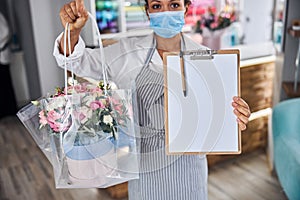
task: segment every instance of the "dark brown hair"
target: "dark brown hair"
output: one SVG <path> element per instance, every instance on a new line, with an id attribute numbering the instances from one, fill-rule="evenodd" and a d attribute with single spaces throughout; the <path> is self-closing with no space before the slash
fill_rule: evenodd
<path id="1" fill-rule="evenodd" d="M 192 3 L 191 0 L 184 0 L 184 5 L 190 5 Z M 148 8 L 148 0 L 145 0 L 145 7 Z"/>

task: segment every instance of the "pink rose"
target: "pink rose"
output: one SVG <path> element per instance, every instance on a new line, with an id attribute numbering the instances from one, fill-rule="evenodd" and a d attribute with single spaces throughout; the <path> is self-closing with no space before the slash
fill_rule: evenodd
<path id="1" fill-rule="evenodd" d="M 100 101 L 94 101 L 92 102 L 91 102 L 90 106 L 92 110 L 95 110 L 99 108 L 105 108 L 105 105 Z"/>
<path id="2" fill-rule="evenodd" d="M 46 118 L 44 110 L 42 110 L 39 112 L 39 116 L 40 120 L 39 119 L 40 124 L 44 126 L 45 125 L 47 124 L 47 118 Z"/>
<path id="3" fill-rule="evenodd" d="M 78 84 L 74 86 L 69 86 L 67 89 L 69 93 L 73 93 L 75 91 L 77 93 L 83 93 L 87 92 L 86 84 Z M 66 94 L 66 91 L 65 92 Z"/>
<path id="4" fill-rule="evenodd" d="M 99 104 L 94 101 L 95 102 L 91 102 L 90 106 L 92 110 L 96 110 L 100 107 Z"/>
<path id="5" fill-rule="evenodd" d="M 210 24 L 210 28 L 212 28 L 213 29 L 218 27 L 218 23 L 216 22 L 214 22 Z"/>
<path id="6" fill-rule="evenodd" d="M 118 112 L 120 114 L 122 114 L 122 107 L 119 103 L 119 105 L 114 105 L 114 110 Z"/>
<path id="7" fill-rule="evenodd" d="M 48 112 L 47 120 L 51 122 L 54 122 L 62 116 L 60 114 L 53 110 L 52 110 Z"/>
<path id="8" fill-rule="evenodd" d="M 113 98 L 110 97 L 108 98 L 109 102 L 110 102 L 114 105 L 119 104 L 119 101 Z"/>
<path id="9" fill-rule="evenodd" d="M 91 89 L 88 91 L 92 93 L 96 93 L 100 95 L 104 92 L 98 87 L 96 87 Z"/>
<path id="10" fill-rule="evenodd" d="M 50 122 L 49 123 L 49 124 L 52 130 L 56 132 L 59 132 L 59 127 L 56 123 Z"/>
<path id="11" fill-rule="evenodd" d="M 48 123 L 51 128 L 54 132 L 64 132 L 68 130 L 71 124 L 69 120 L 67 121 L 65 121 L 62 123 L 58 121 L 48 121 Z"/>
<path id="12" fill-rule="evenodd" d="M 122 104 L 117 100 L 113 98 L 109 98 L 109 99 L 113 106 L 114 110 L 118 112 L 120 114 L 122 114 Z"/>
<path id="13" fill-rule="evenodd" d="M 61 125 L 64 125 L 60 122 L 58 121 L 66 120 L 67 118 L 68 117 L 63 114 L 66 114 L 62 112 L 62 114 L 59 113 L 53 110 L 52 110 L 48 112 L 47 121 L 47 122 L 51 128 L 52 129 L 56 132 L 59 132 L 68 127 L 68 124 L 67 124 L 63 126 Z"/>
<path id="14" fill-rule="evenodd" d="M 75 85 L 74 87 L 75 91 L 79 93 L 83 93 L 87 91 L 86 87 L 83 85 Z"/>
<path id="15" fill-rule="evenodd" d="M 79 115 L 79 119 L 81 123 L 85 123 L 87 120 L 87 116 L 85 114 L 81 113 Z"/>

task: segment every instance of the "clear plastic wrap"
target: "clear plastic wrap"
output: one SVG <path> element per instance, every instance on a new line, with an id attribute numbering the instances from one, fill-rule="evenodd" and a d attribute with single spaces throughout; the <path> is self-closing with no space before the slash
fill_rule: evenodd
<path id="1" fill-rule="evenodd" d="M 49 98 L 44 98 L 33 104 L 28 105 L 19 111 L 17 115 L 53 166 L 56 185 L 57 188 L 87 188 L 92 187 L 103 188 L 114 185 L 133 179 L 139 178 L 138 151 L 138 145 L 136 141 L 138 128 L 135 118 L 134 110 L 135 101 L 131 90 L 108 90 L 106 95 L 99 87 L 82 84 L 74 87 L 71 95 L 66 95 L 56 96 Z"/>
<path id="2" fill-rule="evenodd" d="M 139 143 L 137 139 L 139 132 L 137 118 L 137 106 L 135 96 L 133 92 L 136 88 L 126 89 L 118 89 L 114 90 L 110 89 L 107 78 L 103 48 L 99 31 L 98 31 L 100 50 L 100 56 L 103 64 L 102 69 L 103 82 L 98 85 L 94 85 L 87 83 L 78 84 L 72 80 L 68 87 L 66 48 L 66 35 L 68 34 L 68 44 L 70 51 L 70 31 L 69 26 L 67 23 L 64 36 L 65 78 L 65 89 L 56 88 L 56 93 L 26 106 L 18 112 L 18 116 L 45 155 L 53 166 L 56 188 L 88 188 L 93 187 L 104 188 L 130 180 L 139 178 L 139 159 L 138 155 Z M 96 27 L 96 20 L 90 15 L 90 16 Z"/>

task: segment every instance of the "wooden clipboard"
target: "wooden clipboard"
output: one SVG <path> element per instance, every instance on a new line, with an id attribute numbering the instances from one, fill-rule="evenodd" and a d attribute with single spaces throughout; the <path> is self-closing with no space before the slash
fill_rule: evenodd
<path id="1" fill-rule="evenodd" d="M 165 116 L 166 144 L 166 152 L 168 155 L 185 154 L 241 154 L 241 133 L 231 104 L 233 96 L 240 96 L 240 61 L 239 50 L 233 49 L 231 50 L 200 50 L 180 52 L 164 53 L 163 57 L 164 67 L 164 94 Z M 186 87 L 186 95 L 182 90 Z M 183 79 L 186 83 L 183 87 Z"/>

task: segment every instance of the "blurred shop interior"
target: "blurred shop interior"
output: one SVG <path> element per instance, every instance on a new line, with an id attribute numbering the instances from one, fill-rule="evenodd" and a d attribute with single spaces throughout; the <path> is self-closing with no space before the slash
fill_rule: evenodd
<path id="1" fill-rule="evenodd" d="M 183 32 L 200 44 L 212 49 L 240 49 L 240 70 L 241 96 L 248 102 L 252 113 L 249 124 L 248 129 L 242 133 L 243 154 L 251 153 L 261 149 L 267 157 L 266 162 L 269 170 L 275 170 L 274 163 L 276 156 L 271 127 L 272 123 L 272 112 L 274 107 L 284 101 L 300 97 L 300 88 L 298 72 L 300 51 L 300 0 L 192 0 L 192 4 L 188 11 Z M 59 10 L 68 0 L 0 0 L 0 11 L 7 20 L 10 31 L 10 41 L 9 46 L 11 54 L 10 69 L 10 74 L 17 106 L 19 108 L 46 94 L 54 88 L 64 84 L 64 73 L 57 65 L 52 53 L 55 39 L 63 30 L 59 17 Z M 102 36 L 104 43 L 124 37 L 134 37 L 151 33 L 149 22 L 144 9 L 144 0 L 85 0 L 85 6 L 97 20 L 97 24 Z M 97 33 L 89 20 L 82 32 L 82 36 L 87 46 L 93 48 L 97 47 Z M 231 156 L 212 156 L 208 158 L 210 167 L 222 162 L 235 159 Z M 300 139 L 298 144 L 300 149 Z M 286 190 L 284 185 L 282 190 Z M 298 169 L 300 165 L 298 160 Z"/>
<path id="2" fill-rule="evenodd" d="M 297 12 L 298 4 L 296 0 L 267 0 L 263 1 L 253 0 L 194 0 L 188 11 L 183 31 L 199 43 L 213 49 L 237 48 L 241 50 L 241 60 L 253 59 L 271 55 L 276 57 L 276 61 L 282 62 L 276 74 L 276 86 L 274 102 L 278 102 L 289 97 L 281 86 L 282 81 L 294 81 L 295 63 L 299 40 L 287 31 L 292 27 L 292 23 L 299 18 Z M 61 84 L 63 79 L 60 69 L 56 68 L 56 64 L 52 55 L 53 42 L 57 35 L 63 30 L 58 16 L 60 7 L 69 1 L 64 0 L 42 1 L 33 2 L 32 0 L 1 0 L 1 11 L 8 21 L 11 32 L 11 41 L 10 45 L 12 60 L 11 67 L 17 103 L 19 107 L 31 100 L 47 93 L 53 86 Z M 144 10 L 144 1 L 126 0 L 85 0 L 85 6 L 95 16 L 103 39 L 116 39 L 121 37 L 136 36 L 150 33 L 148 20 Z M 81 34 L 89 48 L 97 46 L 97 35 L 89 21 Z"/>

